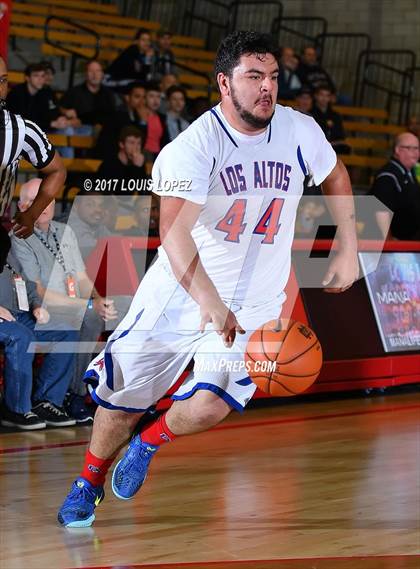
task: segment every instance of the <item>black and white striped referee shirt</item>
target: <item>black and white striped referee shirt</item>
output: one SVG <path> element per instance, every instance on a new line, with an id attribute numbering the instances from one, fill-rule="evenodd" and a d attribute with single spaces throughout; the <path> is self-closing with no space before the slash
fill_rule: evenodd
<path id="1" fill-rule="evenodd" d="M 41 169 L 45 167 L 50 163 L 54 156 L 55 150 L 45 134 L 38 125 L 31 121 L 23 118 L 6 110 L 0 110 L 0 216 L 2 216 L 12 199 L 14 191 L 18 167 L 20 159 L 23 158 L 29 162 L 37 169 Z"/>

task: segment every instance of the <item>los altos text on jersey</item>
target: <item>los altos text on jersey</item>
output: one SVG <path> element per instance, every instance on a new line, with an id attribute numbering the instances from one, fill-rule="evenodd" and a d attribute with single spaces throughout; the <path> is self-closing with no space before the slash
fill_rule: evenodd
<path id="1" fill-rule="evenodd" d="M 253 189 L 261 188 L 278 189 L 286 192 L 288 190 L 290 181 L 290 175 L 292 168 L 289 164 L 273 161 L 254 161 L 253 170 Z M 247 181 L 243 171 L 243 165 L 240 163 L 225 168 L 220 172 L 220 176 L 222 183 L 227 195 L 237 194 L 248 190 Z"/>

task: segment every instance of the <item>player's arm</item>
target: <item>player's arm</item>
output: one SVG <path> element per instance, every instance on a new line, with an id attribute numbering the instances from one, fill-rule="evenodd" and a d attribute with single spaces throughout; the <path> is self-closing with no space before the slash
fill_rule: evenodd
<path id="1" fill-rule="evenodd" d="M 390 227 L 391 226 L 392 216 L 391 212 L 387 211 L 377 211 L 375 214 L 375 218 L 380 231 L 382 235 L 383 239 L 388 240 L 394 239 L 393 238 Z"/>
<path id="2" fill-rule="evenodd" d="M 176 279 L 199 305 L 201 312 L 201 324 L 200 329 L 204 330 L 207 323 L 212 322 L 215 330 L 223 337 L 225 345 L 229 346 L 233 344 L 237 331 L 243 334 L 243 330 L 239 325 L 234 315 L 226 306 L 221 299 L 213 283 L 207 274 L 201 262 L 197 248 L 191 234 L 193 228 L 199 216 L 202 206 L 178 197 L 162 197 L 160 203 L 160 236 L 163 248 L 167 254 Z"/>
<path id="3" fill-rule="evenodd" d="M 322 183 L 322 190 L 327 199 L 327 205 L 337 227 L 337 235 L 340 245 L 339 251 L 332 261 L 322 283 L 324 286 L 333 285 L 333 287 L 325 288 L 326 292 L 341 292 L 349 288 L 358 277 L 359 273 L 359 268 L 357 254 L 357 241 L 355 219 L 355 208 L 350 179 L 342 160 L 338 159 L 336 165 Z"/>

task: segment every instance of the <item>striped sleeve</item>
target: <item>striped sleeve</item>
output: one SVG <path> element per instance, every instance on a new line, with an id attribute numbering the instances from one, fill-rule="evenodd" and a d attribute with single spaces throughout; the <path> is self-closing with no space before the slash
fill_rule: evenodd
<path id="1" fill-rule="evenodd" d="M 41 169 L 47 166 L 53 158 L 55 154 L 55 150 L 46 135 L 38 125 L 29 120 L 25 120 L 26 131 L 21 155 L 37 169 Z"/>

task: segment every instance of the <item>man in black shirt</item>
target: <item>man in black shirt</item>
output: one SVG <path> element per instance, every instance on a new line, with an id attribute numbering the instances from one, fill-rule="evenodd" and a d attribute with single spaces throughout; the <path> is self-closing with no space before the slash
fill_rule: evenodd
<path id="1" fill-rule="evenodd" d="M 339 114 L 332 110 L 331 104 L 332 96 L 332 90 L 326 85 L 322 85 L 317 87 L 314 93 L 314 106 L 311 114 L 324 132 L 327 139 L 331 144 L 336 152 L 340 154 L 348 154 L 350 150 L 349 146 L 344 142 L 345 134 L 341 117 Z"/>
<path id="2" fill-rule="evenodd" d="M 300 62 L 296 72 L 302 84 L 309 87 L 314 91 L 318 87 L 322 85 L 327 85 L 333 93 L 336 91 L 335 86 L 330 76 L 327 72 L 318 62 L 318 56 L 315 48 L 311 46 L 307 46 L 303 50 Z"/>
<path id="3" fill-rule="evenodd" d="M 142 149 L 141 131 L 134 126 L 124 126 L 119 135 L 119 146 L 118 153 L 114 156 L 101 163 L 96 175 L 98 179 L 117 180 L 120 182 L 111 188 L 109 192 L 115 195 L 133 195 L 133 191 L 143 191 L 147 188 L 144 181 L 144 187 L 141 187 L 142 180 L 147 180 L 147 174 L 144 166 L 145 158 Z"/>
<path id="4" fill-rule="evenodd" d="M 98 138 L 94 151 L 95 158 L 106 160 L 114 157 L 118 151 L 118 137 L 121 130 L 124 126 L 136 126 L 145 135 L 147 128 L 147 123 L 142 117 L 142 113 L 145 106 L 145 99 L 146 91 L 144 86 L 138 83 L 134 83 L 129 87 L 129 92 L 126 99 L 127 105 L 126 109 L 112 113 L 105 122 Z"/>
<path id="5" fill-rule="evenodd" d="M 20 114 L 23 118 L 31 120 L 37 123 L 45 132 L 53 128 L 64 128 L 71 125 L 68 119 L 61 115 L 55 96 L 51 88 L 45 85 L 45 69 L 43 64 L 29 64 L 25 70 L 25 82 L 18 85 L 12 89 L 7 97 L 7 107 L 12 113 Z"/>
<path id="6" fill-rule="evenodd" d="M 383 238 L 393 238 L 405 240 L 420 240 L 420 187 L 412 170 L 419 159 L 419 140 L 414 134 L 406 132 L 397 136 L 394 145 L 393 155 L 391 159 L 379 172 L 376 177 L 370 193 L 380 200 L 387 207 L 382 209 L 379 205 L 375 215 L 377 224 Z"/>
<path id="7" fill-rule="evenodd" d="M 150 31 L 141 27 L 136 34 L 136 42 L 127 47 L 109 66 L 106 70 L 106 80 L 105 84 L 110 87 L 115 88 L 122 92 L 126 92 L 126 88 L 132 83 L 138 81 L 147 81 L 151 79 L 153 74 L 154 52 L 151 41 Z"/>
<path id="8" fill-rule="evenodd" d="M 103 124 L 110 114 L 114 112 L 115 108 L 115 96 L 111 90 L 102 84 L 104 74 L 102 66 L 100 62 L 96 60 L 91 60 L 86 63 L 86 77 L 85 82 L 72 88 L 65 93 L 60 101 L 60 107 L 67 118 L 79 119 L 81 123 L 90 125 Z"/>
<path id="9" fill-rule="evenodd" d="M 165 75 L 174 73 L 175 67 L 175 58 L 172 49 L 172 35 L 169 31 L 163 30 L 158 32 L 158 43 L 155 49 L 153 67 L 153 80 L 160 80 Z"/>

